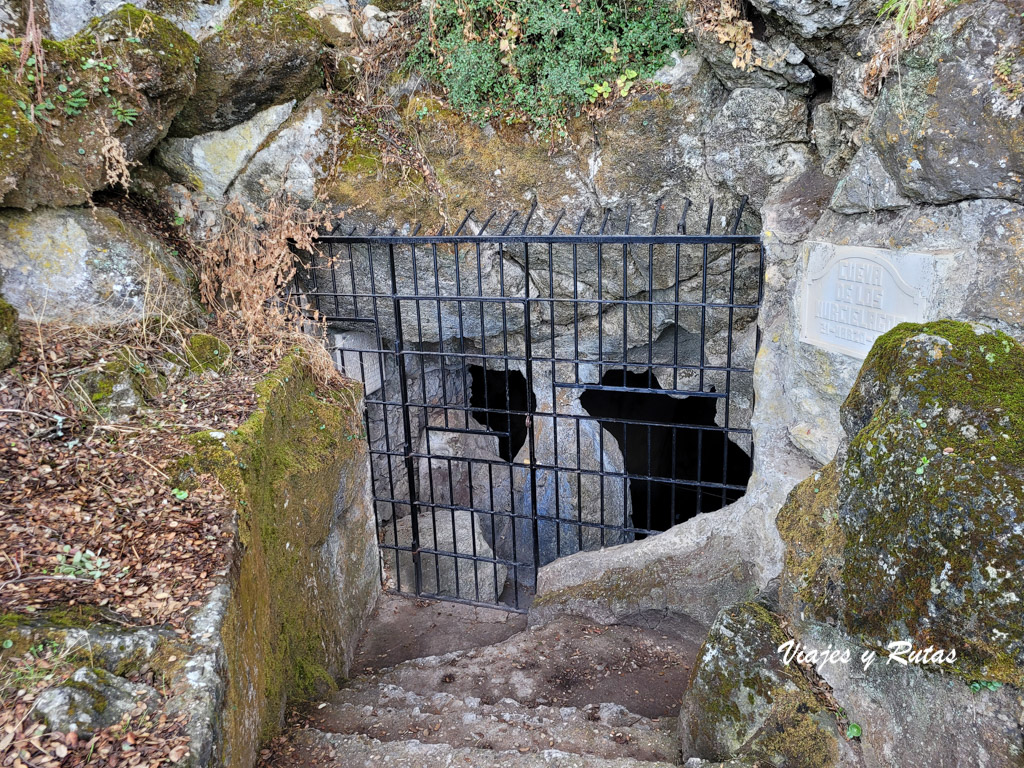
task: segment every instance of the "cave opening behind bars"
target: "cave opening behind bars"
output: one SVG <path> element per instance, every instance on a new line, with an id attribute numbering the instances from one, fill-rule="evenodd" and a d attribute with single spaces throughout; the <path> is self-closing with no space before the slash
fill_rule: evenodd
<path id="1" fill-rule="evenodd" d="M 713 218 L 710 205 L 696 233 L 687 230 L 688 200 L 677 223 L 605 210 L 602 219 L 538 225 L 533 211 L 503 223 L 467 218 L 453 231 L 337 229 L 319 239 L 323 249 L 297 277 L 297 286 L 325 321 L 336 364 L 364 385 L 374 508 L 379 531 L 383 581 L 393 591 L 525 610 L 541 567 L 559 557 L 635 541 L 741 498 L 751 473 L 753 381 L 764 252 L 757 234 L 737 234 L 743 207 Z"/>
<path id="2" fill-rule="evenodd" d="M 580 398 L 581 404 L 615 439 L 622 453 L 629 482 L 633 526 L 638 529 L 636 539 L 647 537 L 645 531 L 660 532 L 702 513 L 717 510 L 739 499 L 745 491 L 751 472 L 751 461 L 747 452 L 728 438 L 727 432 L 716 429 L 716 399 L 693 396 L 677 398 L 664 394 L 623 390 L 660 390 L 661 386 L 651 370 L 641 373 L 618 369 L 607 372 L 602 378 L 599 387 L 588 388 Z"/>

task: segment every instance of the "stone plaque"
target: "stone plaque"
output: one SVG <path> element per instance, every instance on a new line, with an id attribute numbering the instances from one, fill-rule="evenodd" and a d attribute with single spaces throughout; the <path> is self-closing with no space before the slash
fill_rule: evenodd
<path id="1" fill-rule="evenodd" d="M 801 333 L 799 340 L 836 352 L 863 359 L 878 337 L 902 322 L 921 322 L 926 319 L 927 297 L 934 274 L 934 257 L 924 254 L 892 251 L 876 248 L 810 243 L 803 287 Z"/>

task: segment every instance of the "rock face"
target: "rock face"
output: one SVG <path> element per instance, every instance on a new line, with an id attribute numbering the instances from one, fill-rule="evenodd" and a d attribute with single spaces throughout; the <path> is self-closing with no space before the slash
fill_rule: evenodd
<path id="1" fill-rule="evenodd" d="M 775 649 L 789 639 L 779 624 L 779 618 L 763 605 L 750 601 L 724 610 L 715 622 L 701 651 L 679 718 L 679 730 L 683 756 L 695 755 L 707 760 L 726 760 L 738 756 L 758 762 L 782 755 L 790 766 L 839 766 L 840 749 L 836 723 L 814 691 L 815 680 L 795 664 L 785 665 Z"/>
<path id="2" fill-rule="evenodd" d="M 213 472 L 239 501 L 239 536 L 242 554 L 219 623 L 211 629 L 221 637 L 227 681 L 222 712 L 222 763 L 233 768 L 252 766 L 261 743 L 279 731 L 286 699 L 326 693 L 348 674 L 364 622 L 373 607 L 380 588 L 380 573 L 365 443 L 360 440 L 361 422 L 356 403 L 362 394 L 357 383 L 316 397 L 311 373 L 301 357 L 292 354 L 257 387 L 259 407 L 235 433 L 214 432 L 195 435 L 196 454 L 181 461 L 179 486 L 202 472 Z"/>
<path id="3" fill-rule="evenodd" d="M 752 712 L 761 718 L 782 716 L 786 706 L 780 697 L 741 697 L 754 708 L 739 706 L 731 688 L 717 685 L 725 668 L 739 681 L 758 680 L 780 665 L 778 647 L 790 640 L 807 648 L 850 650 L 850 664 L 812 662 L 799 670 L 787 667 L 787 674 L 810 675 L 814 698 L 786 730 L 795 733 L 821 722 L 814 709 L 824 707 L 859 726 L 858 745 L 839 739 L 839 757 L 821 747 L 822 765 L 1016 764 L 1024 753 L 1019 739 L 1020 713 L 1016 693 L 1000 690 L 1000 683 L 1020 684 L 1022 627 L 1015 607 L 1021 588 L 1017 513 L 1024 490 L 1024 459 L 1010 436 L 1024 415 L 1024 349 L 1009 336 L 977 324 L 945 321 L 897 327 L 877 341 L 841 411 L 846 436 L 836 460 L 797 486 L 776 521 L 786 547 L 774 635 L 745 618 L 743 606 L 725 611 L 718 619 L 721 630 L 711 632 L 682 708 L 694 730 L 683 750 L 712 760 L 747 755 Z M 987 715 L 965 726 L 964 737 L 947 743 L 926 739 L 923 731 L 938 722 L 956 722 L 965 708 L 982 707 Z M 910 643 L 913 649 L 955 650 L 955 658 L 901 666 L 893 643 Z M 870 648 L 878 654 L 873 666 L 863 669 L 860 655 Z M 992 687 L 979 694 L 968 684 L 985 680 Z M 753 640 L 761 635 L 774 638 L 759 648 Z M 738 645 L 755 650 L 740 654 Z"/>
<path id="4" fill-rule="evenodd" d="M 1016 3 L 995 1 L 984 5 L 970 4 L 955 9 L 935 22 L 923 41 L 903 58 L 906 64 L 900 87 L 888 86 L 881 95 L 868 133 L 886 168 L 906 196 L 919 202 L 946 203 L 973 198 L 1000 198 L 1024 201 L 1024 99 L 1020 92 L 1024 66 L 1017 61 L 1024 38 L 1024 23 Z"/>
<path id="5" fill-rule="evenodd" d="M 186 183 L 194 190 L 212 198 L 221 197 L 267 138 L 291 113 L 294 102 L 288 102 L 259 113 L 246 122 L 223 131 L 217 131 L 186 139 L 169 139 L 159 144 L 154 159 L 179 182 Z"/>
<path id="6" fill-rule="evenodd" d="M 0 370 L 4 369 L 16 361 L 20 351 L 20 334 L 18 324 L 18 311 L 0 295 Z"/>
<path id="7" fill-rule="evenodd" d="M 133 5 L 154 15 L 163 16 L 194 37 L 199 37 L 202 32 L 224 18 L 230 9 L 230 0 L 137 0 Z M 86 27 L 91 19 L 111 12 L 128 4 L 127 0 L 44 0 L 40 0 L 36 5 L 37 13 L 41 6 L 48 6 L 53 39 L 61 40 L 71 37 Z"/>
<path id="8" fill-rule="evenodd" d="M 144 684 L 134 683 L 100 669 L 84 667 L 76 671 L 65 685 L 49 688 L 41 693 L 35 705 L 35 712 L 44 718 L 51 729 L 65 733 L 75 732 L 87 738 L 98 730 L 118 724 L 125 716 L 152 709 L 159 696 L 152 687 Z"/>
<path id="9" fill-rule="evenodd" d="M 199 53 L 199 66 L 195 95 L 174 121 L 171 132 L 175 137 L 190 137 L 213 131 L 222 131 L 252 118 L 260 111 L 269 107 L 305 98 L 322 79 L 319 64 L 323 38 L 319 23 L 305 12 L 312 2 L 268 0 L 243 0 L 232 5 L 231 14 L 223 21 L 223 28 L 201 41 Z"/>
<path id="10" fill-rule="evenodd" d="M 938 323 L 897 328 L 877 343 L 842 410 L 843 426 L 850 441 L 838 479 L 838 523 L 846 539 L 842 570 L 845 626 L 879 642 L 903 639 L 958 650 L 956 670 L 962 677 L 1019 684 L 1024 678 L 1024 629 L 1016 605 L 1024 585 L 1019 576 L 1024 554 L 1016 534 L 1017 512 L 1024 500 L 1024 454 L 1012 436 L 1024 423 L 1024 348 L 1005 334 L 962 323 Z"/>
<path id="11" fill-rule="evenodd" d="M 7 139 L 8 148 L 4 152 L 4 175 L 11 176 L 21 167 L 16 188 L 6 190 L 2 205 L 30 209 L 40 205 L 57 207 L 87 203 L 92 192 L 112 185 L 118 169 L 144 159 L 167 134 L 171 122 L 195 89 L 197 44 L 186 34 L 161 17 L 147 14 L 129 5 L 90 23 L 88 28 L 64 43 L 44 43 L 47 54 L 46 82 L 54 85 L 46 94 L 53 109 L 37 108 L 36 122 L 41 129 L 31 138 L 31 172 L 20 165 L 21 147 L 27 127 L 16 124 L 18 140 Z M 127 77 L 109 77 L 113 70 L 129 73 Z M 16 99 L 9 91 L 5 98 Z M 96 41 L 103 40 L 101 50 Z"/>
<path id="12" fill-rule="evenodd" d="M 124 221 L 111 209 L 94 209 L 38 209 L 32 212 L 0 211 L 0 267 L 6 299 L 25 317 L 45 321 L 71 321 L 89 325 L 108 324 L 158 313 L 174 315 L 190 311 L 192 303 L 188 285 L 189 277 L 182 263 L 167 252 L 163 244 Z"/>

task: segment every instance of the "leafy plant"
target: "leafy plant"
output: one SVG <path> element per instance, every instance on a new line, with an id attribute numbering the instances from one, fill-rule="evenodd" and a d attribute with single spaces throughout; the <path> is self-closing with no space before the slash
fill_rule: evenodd
<path id="1" fill-rule="evenodd" d="M 665 62 L 668 51 L 685 48 L 682 29 L 685 25 L 682 8 L 676 4 L 645 0 L 618 2 L 604 0 L 435 0 L 421 22 L 420 35 L 407 64 L 443 85 L 454 108 L 480 121 L 499 116 L 509 122 L 527 122 L 555 132 L 584 105 L 612 96 L 612 83 L 617 83 L 619 94 L 628 93 L 637 79 L 651 75 Z"/>
<path id="2" fill-rule="evenodd" d="M 977 693 L 984 689 L 991 691 L 997 691 L 1002 687 L 1002 683 L 995 681 L 973 681 L 970 685 L 972 692 Z"/>
<path id="3" fill-rule="evenodd" d="M 862 727 L 858 724 L 854 722 L 848 724 L 846 731 L 846 739 L 853 739 L 861 737 L 862 733 Z"/>
<path id="4" fill-rule="evenodd" d="M 66 85 L 61 84 L 58 88 L 60 93 L 56 98 L 61 106 L 61 110 L 69 117 L 74 117 L 81 113 L 88 104 L 88 100 L 81 88 L 69 92 Z"/>
<path id="5" fill-rule="evenodd" d="M 138 109 L 124 106 L 116 97 L 111 97 L 110 104 L 111 111 L 117 120 L 122 123 L 130 126 L 134 124 L 140 113 Z"/>
<path id="6" fill-rule="evenodd" d="M 58 574 L 73 576 L 79 578 L 86 577 L 98 580 L 110 566 L 110 560 L 98 556 L 90 550 L 78 550 L 71 556 L 71 546 L 66 544 L 63 548 L 63 553 L 56 556 L 58 564 L 54 570 Z"/>
<path id="7" fill-rule="evenodd" d="M 184 500 L 188 498 L 188 491 L 176 488 L 173 488 L 171 492 L 173 496 L 179 500 Z"/>
<path id="8" fill-rule="evenodd" d="M 900 38 L 906 40 L 937 17 L 947 5 L 948 0 L 885 0 L 879 12 L 879 19 L 891 19 Z"/>

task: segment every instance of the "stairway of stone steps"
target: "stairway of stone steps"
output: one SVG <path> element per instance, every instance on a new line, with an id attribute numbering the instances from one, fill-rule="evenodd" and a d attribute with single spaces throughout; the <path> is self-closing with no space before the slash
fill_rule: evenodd
<path id="1" fill-rule="evenodd" d="M 501 612 L 396 598 L 383 607 L 363 642 L 357 662 L 363 672 L 330 698 L 306 709 L 266 765 L 317 768 L 454 768 L 458 767 L 653 768 L 680 765 L 675 716 L 697 648 L 670 627 L 654 621 L 641 626 L 600 626 L 569 616 L 533 629 Z M 426 647 L 431 655 L 417 656 Z"/>

